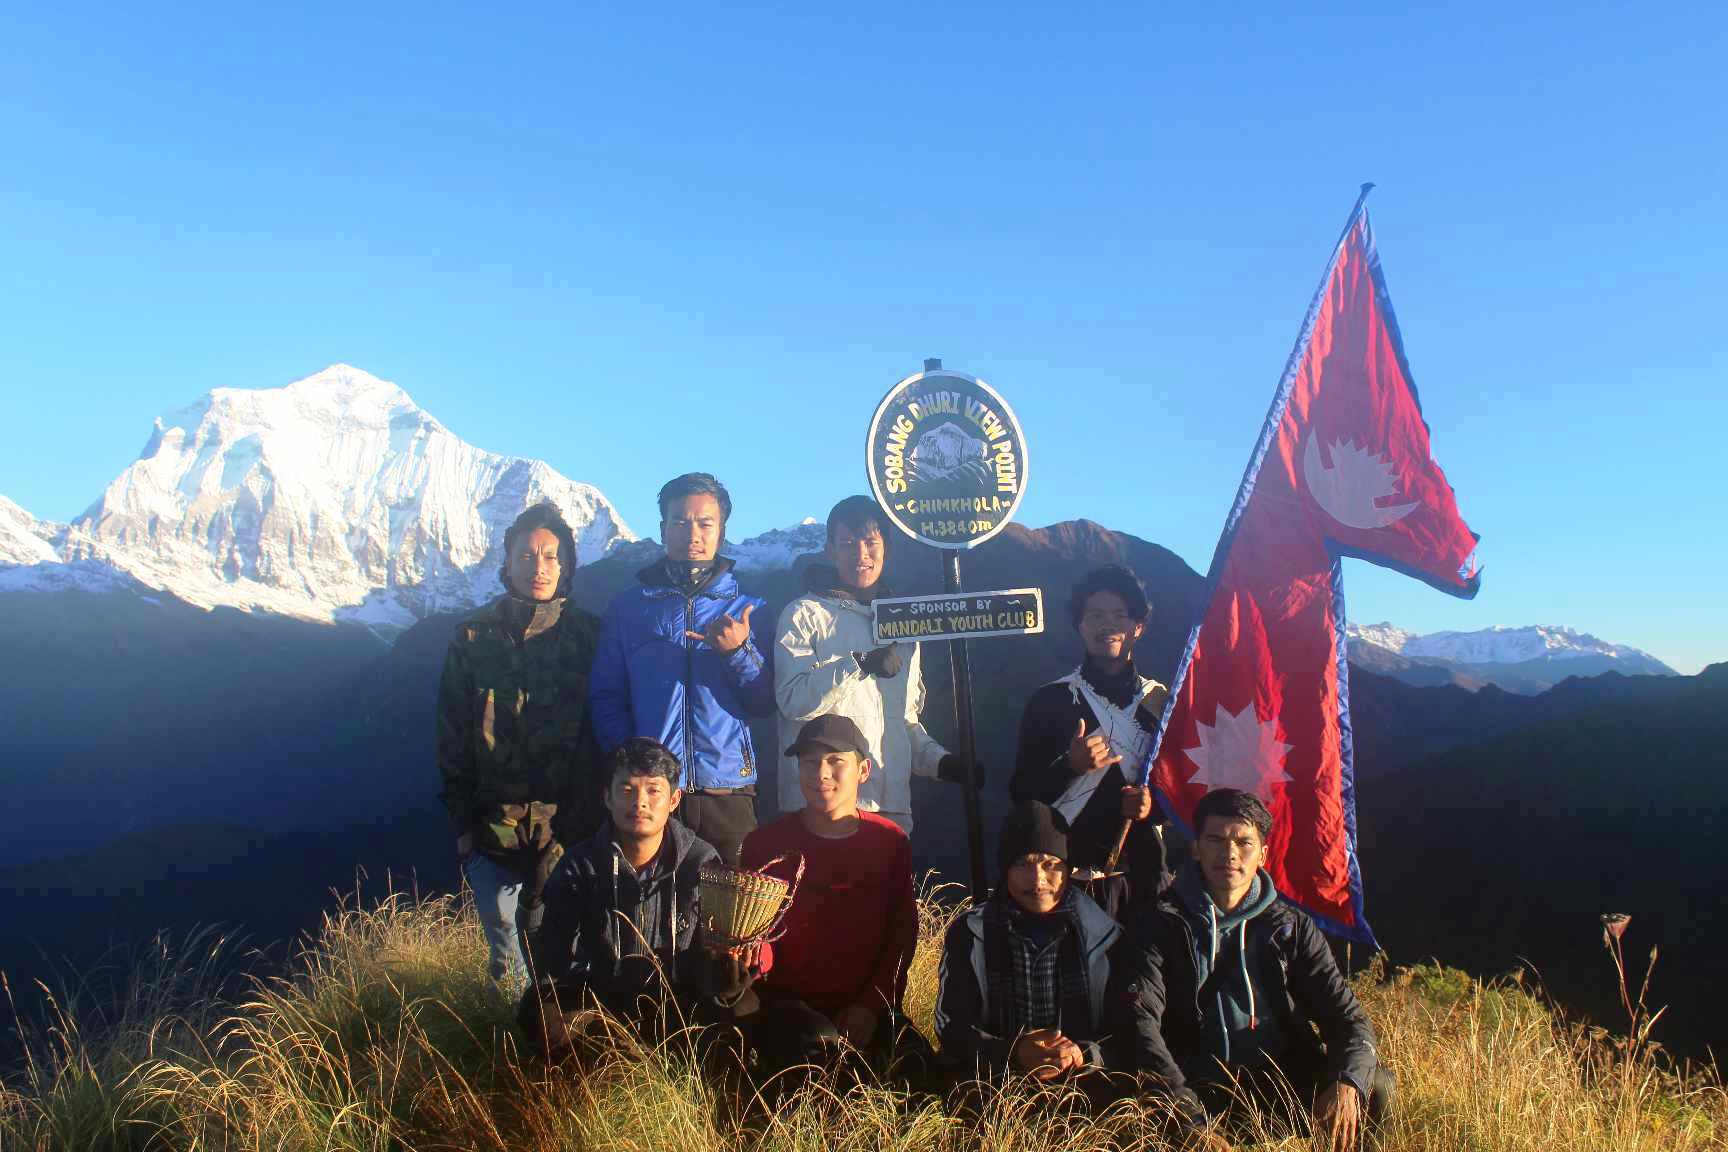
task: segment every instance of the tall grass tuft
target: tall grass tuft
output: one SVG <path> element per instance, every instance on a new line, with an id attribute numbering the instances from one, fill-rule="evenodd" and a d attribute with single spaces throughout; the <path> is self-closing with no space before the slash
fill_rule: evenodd
<path id="1" fill-rule="evenodd" d="M 525 1053 L 513 1025 L 514 1005 L 485 978 L 485 943 L 471 909 L 449 898 L 397 898 L 372 907 L 344 906 L 332 911 L 283 977 L 252 979 L 238 995 L 217 995 L 230 945 L 209 934 L 148 958 L 118 1010 L 103 1013 L 40 988 L 25 992 L 45 1002 L 46 1024 L 23 1035 L 28 1058 L 0 1084 L 0 1150 L 365 1150 L 369 1152 L 450 1149 L 514 1152 L 667 1149 L 951 1152 L 983 1148 L 1021 1152 L 1164 1147 L 1162 1117 L 1130 1101 L 1091 1115 L 1058 1089 L 1022 1087 L 987 1095 L 971 1113 L 950 1113 L 938 1102 L 863 1082 L 804 1086 L 768 1102 L 739 1090 L 737 1079 L 704 1076 L 682 1037 L 651 1046 L 616 1026 L 612 1052 L 582 1076 L 548 1067 Z M 1670 1152 L 1728 1148 L 1728 1101 L 1718 1080 L 1677 1067 L 1651 1045 L 1625 1044 L 1568 1024 L 1515 983 L 1482 984 L 1454 971 L 1426 965 L 1358 984 L 1399 1084 L 1399 1111 L 1380 1139 L 1386 1151 Z M 909 979 L 908 1015 L 929 1031 L 941 934 L 960 907 L 931 888 L 923 894 L 921 945 Z M 1240 1125 L 1212 1133 L 1243 1148 L 1308 1149 L 1307 1136 L 1270 1117 L 1251 1113 Z"/>

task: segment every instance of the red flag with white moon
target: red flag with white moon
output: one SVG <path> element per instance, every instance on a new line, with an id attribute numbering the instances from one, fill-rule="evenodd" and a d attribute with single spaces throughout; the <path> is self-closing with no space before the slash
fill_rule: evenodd
<path id="1" fill-rule="evenodd" d="M 1281 893 L 1313 913 L 1330 932 L 1372 943 L 1363 912 L 1356 840 L 1341 557 L 1354 556 L 1400 571 L 1464 598 L 1477 592 L 1476 538 L 1460 516 L 1451 487 L 1430 454 L 1430 443 L 1381 271 L 1365 207 L 1363 189 L 1304 324 L 1214 556 L 1204 616 L 1189 637 L 1150 772 L 1165 807 L 1187 827 L 1197 801 L 1212 787 L 1236 787 L 1259 794 L 1275 816 L 1268 865 Z"/>

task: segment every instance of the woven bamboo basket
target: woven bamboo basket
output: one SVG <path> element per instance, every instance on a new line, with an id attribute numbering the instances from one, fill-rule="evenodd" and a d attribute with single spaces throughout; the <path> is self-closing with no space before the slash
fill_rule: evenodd
<path id="1" fill-rule="evenodd" d="M 795 896 L 804 871 L 804 862 L 801 856 L 791 883 L 766 873 L 786 860 L 778 856 L 756 872 L 715 862 L 704 866 L 699 877 L 702 928 L 711 938 L 727 948 L 738 948 L 776 939 L 778 929 Z"/>

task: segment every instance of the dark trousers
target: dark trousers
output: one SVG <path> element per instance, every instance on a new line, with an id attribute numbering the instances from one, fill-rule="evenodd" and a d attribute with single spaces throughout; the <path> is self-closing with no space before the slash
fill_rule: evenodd
<path id="1" fill-rule="evenodd" d="M 898 1082 L 921 1092 L 938 1083 L 934 1053 L 926 1039 L 898 1012 L 883 1017 L 870 1041 L 861 1049 L 848 1049 L 830 1017 L 799 999 L 771 999 L 743 1023 L 758 1080 L 792 1087 L 814 1075 L 853 1075 L 861 1079 Z"/>
<path id="2" fill-rule="evenodd" d="M 1133 1096 L 1136 1088 L 1135 1078 L 1130 1074 L 1089 1067 L 1057 1078 L 1048 1085 L 1057 1092 L 1039 1094 L 1031 1098 L 1032 1116 L 1043 1110 L 1072 1114 L 1076 1109 L 1087 1112 L 1101 1112 L 1117 1101 Z M 992 1102 L 1002 1092 L 1038 1083 L 1022 1073 L 996 1074 L 981 1079 L 974 1075 L 978 1069 L 964 1071 L 949 1067 L 946 1106 L 951 1114 L 971 1123 L 978 1123 Z"/>
<path id="3" fill-rule="evenodd" d="M 587 1040 L 604 1041 L 605 1029 L 592 1014 L 600 1010 L 652 1040 L 666 1034 L 669 1020 L 677 1017 L 676 1000 L 660 973 L 647 957 L 631 957 L 616 976 L 594 983 L 579 977 L 560 981 L 551 986 L 529 985 L 518 1007 L 518 1023 L 532 1046 L 546 1055 L 557 1055 L 561 1049 L 572 1048 L 581 1057 Z"/>
<path id="4" fill-rule="evenodd" d="M 593 982 L 576 976 L 550 985 L 529 985 L 518 1008 L 517 1022 L 532 1048 L 553 1062 L 568 1059 L 587 1066 L 618 1047 L 617 1025 L 623 1025 L 651 1046 L 679 1037 L 694 1043 L 703 1057 L 717 1045 L 725 1046 L 735 1030 L 729 1013 L 716 1005 L 714 997 L 696 989 L 675 989 L 667 985 L 663 971 L 646 956 L 625 957 L 617 973 Z"/>
<path id="5" fill-rule="evenodd" d="M 1243 1069 L 1238 1086 L 1222 1082 L 1197 1083 L 1193 1086 L 1209 1112 L 1214 1115 L 1226 1115 L 1241 1104 L 1245 1096 L 1252 1099 L 1263 1110 L 1295 1120 L 1305 1120 L 1306 1116 L 1291 1116 L 1292 1105 L 1301 1105 L 1311 1115 L 1314 1102 L 1320 1091 L 1333 1080 L 1319 1062 L 1291 1062 L 1280 1070 Z M 1363 1103 L 1365 1127 L 1371 1130 L 1381 1124 L 1390 1113 L 1394 1102 L 1395 1078 L 1383 1064 L 1377 1063 L 1368 1087 L 1368 1097 Z"/>
<path id="6" fill-rule="evenodd" d="M 726 863 L 736 866 L 743 840 L 757 826 L 754 793 L 737 792 L 721 793 L 692 790 L 685 793 L 677 812 L 678 817 L 696 836 L 713 846 Z"/>

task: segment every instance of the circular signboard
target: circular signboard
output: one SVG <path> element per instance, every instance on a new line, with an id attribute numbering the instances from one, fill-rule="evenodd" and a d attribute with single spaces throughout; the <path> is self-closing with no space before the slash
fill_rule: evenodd
<path id="1" fill-rule="evenodd" d="M 867 467 L 874 496 L 896 526 L 911 537 L 942 549 L 970 549 L 998 534 L 1012 518 L 1024 493 L 1027 475 L 1026 445 L 1019 423 L 1003 398 L 984 382 L 969 375 L 933 367 L 899 381 L 882 402 L 871 421 L 867 446 Z"/>

